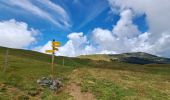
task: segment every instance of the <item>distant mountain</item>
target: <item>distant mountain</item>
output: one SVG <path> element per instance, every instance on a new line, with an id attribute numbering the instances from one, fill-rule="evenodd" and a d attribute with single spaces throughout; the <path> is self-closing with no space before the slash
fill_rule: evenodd
<path id="1" fill-rule="evenodd" d="M 62 60 L 63 58 L 70 62 L 71 64 L 71 62 L 76 64 L 82 62 L 92 62 L 87 59 L 98 61 L 100 60 L 104 61 L 115 62 L 122 62 L 134 64 L 170 64 L 170 59 L 168 58 L 160 57 L 146 53 L 142 52 L 135 52 L 133 53 L 114 54 L 100 54 L 88 55 L 84 55 L 77 57 L 69 58 L 71 57 L 57 57 L 57 60 L 59 64 L 62 64 Z M 16 49 L 8 48 L 9 50 L 9 55 L 25 58 L 32 59 L 34 59 L 46 62 L 51 62 L 50 57 L 50 55 L 45 54 L 37 52 L 26 50 Z M 0 55 L 4 56 L 7 48 L 3 47 L 0 47 Z M 84 60 L 81 58 L 85 58 Z M 74 63 L 73 61 L 74 59 Z M 87 63 L 83 63 L 85 64 Z"/>
<path id="2" fill-rule="evenodd" d="M 136 64 L 150 64 L 154 63 L 159 64 L 165 64 L 170 63 L 170 59 L 168 58 L 160 57 L 150 54 L 142 52 L 135 52 L 133 53 L 114 54 L 108 54 L 110 55 L 104 54 L 88 55 L 83 55 L 78 57 L 81 58 L 85 58 L 95 60 L 102 60 L 107 61 L 122 62 Z"/>

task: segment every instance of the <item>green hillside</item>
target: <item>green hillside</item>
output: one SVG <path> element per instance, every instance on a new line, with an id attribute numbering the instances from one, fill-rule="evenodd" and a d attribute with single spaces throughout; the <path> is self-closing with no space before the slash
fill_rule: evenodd
<path id="1" fill-rule="evenodd" d="M 110 55 L 105 54 L 101 54 L 89 55 L 83 55 L 78 57 L 80 58 L 84 58 L 94 60 L 102 60 L 107 61 L 122 62 L 134 64 L 151 64 L 155 63 L 160 64 L 170 64 L 170 59 L 168 58 L 159 57 L 157 56 L 142 52 L 133 52 L 135 53 L 131 53 L 115 54 L 108 54 Z"/>
<path id="2" fill-rule="evenodd" d="M 7 48 L 0 47 L 0 69 L 1 67 L 0 76 L 0 100 L 170 100 L 170 64 L 147 64 L 143 65 L 137 64 L 133 64 L 122 62 L 112 61 L 96 60 L 84 59 L 80 58 L 60 57 L 55 57 L 55 77 L 61 78 L 64 86 L 60 91 L 56 93 L 51 90 L 47 88 L 43 88 L 39 85 L 38 85 L 36 81 L 41 78 L 45 76 L 46 77 L 50 76 L 51 61 L 50 60 L 52 56 L 32 51 L 23 50 L 15 49 L 9 49 L 9 55 L 8 60 L 9 60 L 7 69 L 5 73 L 2 72 L 4 64 L 5 54 Z M 65 66 L 62 65 L 63 58 L 65 62 Z"/>
<path id="3" fill-rule="evenodd" d="M 80 58 L 81 58 L 95 60 L 100 60 L 107 61 L 111 61 L 111 59 L 108 55 L 102 54 L 96 54 L 92 55 L 81 55 L 77 57 Z"/>

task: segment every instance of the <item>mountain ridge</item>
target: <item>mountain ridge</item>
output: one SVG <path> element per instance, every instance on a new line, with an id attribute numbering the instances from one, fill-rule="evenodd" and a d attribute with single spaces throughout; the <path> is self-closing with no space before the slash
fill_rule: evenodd
<path id="1" fill-rule="evenodd" d="M 98 60 L 111 61 L 115 61 L 128 63 L 137 64 L 149 64 L 153 63 L 160 64 L 169 64 L 170 62 L 170 58 L 161 57 L 147 53 L 143 52 L 132 52 L 130 53 L 114 54 L 104 54 L 88 55 L 82 55 L 78 57 L 80 58 L 84 58 L 94 60 Z"/>
<path id="2" fill-rule="evenodd" d="M 161 57 L 147 53 L 143 52 L 132 52 L 130 53 L 114 54 L 101 54 L 85 55 L 81 55 L 77 57 L 66 57 L 58 56 L 61 61 L 63 59 L 61 58 L 70 59 L 68 58 L 76 59 L 78 58 L 90 60 L 101 60 L 105 61 L 120 62 L 128 63 L 133 64 L 155 64 L 153 63 L 158 64 L 170 64 L 170 58 Z M 17 56 L 19 55 L 23 57 L 31 56 L 33 58 L 37 59 L 41 59 L 43 61 L 47 61 L 47 57 L 50 57 L 50 55 L 49 55 L 35 51 L 20 49 L 10 48 L 4 47 L 0 47 L 0 51 L 3 51 L 5 55 L 5 50 L 8 49 L 10 50 L 9 53 L 13 52 L 15 52 L 11 54 L 13 55 L 17 55 Z M 35 56 L 33 55 L 35 55 L 39 56 L 44 55 L 44 56 L 39 58 L 35 58 Z M 31 51 L 32 53 L 33 54 L 26 53 L 28 52 Z M 48 60 L 49 62 L 51 61 L 49 60 Z"/>

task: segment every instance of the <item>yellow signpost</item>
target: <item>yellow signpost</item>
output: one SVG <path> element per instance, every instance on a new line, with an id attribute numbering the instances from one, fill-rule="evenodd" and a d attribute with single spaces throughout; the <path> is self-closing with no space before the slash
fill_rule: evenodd
<path id="1" fill-rule="evenodd" d="M 54 60 L 55 52 L 59 50 L 58 49 L 57 47 L 60 47 L 60 42 L 58 42 L 54 40 L 52 42 L 52 50 L 47 50 L 44 52 L 52 54 L 52 64 L 51 69 L 52 75 L 52 79 L 54 79 Z"/>
<path id="2" fill-rule="evenodd" d="M 60 42 L 52 42 L 52 46 L 55 47 L 60 47 Z"/>
<path id="3" fill-rule="evenodd" d="M 52 53 L 56 51 L 54 50 L 46 50 L 45 52 L 48 53 Z"/>

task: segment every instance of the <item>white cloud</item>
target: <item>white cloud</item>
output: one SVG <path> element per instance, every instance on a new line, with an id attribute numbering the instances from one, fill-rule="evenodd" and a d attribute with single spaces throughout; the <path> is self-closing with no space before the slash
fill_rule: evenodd
<path id="1" fill-rule="evenodd" d="M 150 34 L 146 32 L 147 33 L 142 34 L 138 31 L 137 27 L 132 23 L 132 19 L 133 15 L 130 9 L 121 12 L 121 17 L 119 21 L 117 23 L 112 30 L 109 30 L 100 28 L 96 28 L 92 31 L 92 35 L 91 36 L 92 42 L 89 43 L 86 36 L 83 35 L 83 33 L 71 33 L 68 35 L 68 39 L 69 39 L 66 44 L 59 49 L 58 55 L 71 56 L 75 56 L 87 54 L 107 54 L 111 53 L 111 54 L 127 52 L 138 51 L 143 50 L 143 52 L 145 47 L 146 52 L 149 48 L 148 39 Z M 47 48 L 46 45 L 50 46 L 48 42 L 44 47 Z M 126 34 L 123 33 L 126 32 Z M 133 32 L 135 33 L 130 33 Z"/>
<path id="2" fill-rule="evenodd" d="M 170 14 L 169 12 L 170 8 L 170 4 L 169 0 L 107 0 L 109 1 L 112 8 L 115 9 L 116 5 L 117 6 L 122 10 L 129 8 L 133 10 L 136 14 L 146 14 L 146 18 L 148 23 L 149 28 L 149 32 L 154 35 L 151 36 L 150 41 L 154 42 L 159 38 L 162 33 L 166 32 L 170 32 L 170 20 L 169 22 Z"/>
<path id="3" fill-rule="evenodd" d="M 99 28 L 95 29 L 94 30 L 92 33 L 93 34 L 93 38 L 94 42 L 98 44 L 98 48 L 100 48 L 99 52 L 100 51 L 104 51 L 106 50 L 108 51 L 112 51 L 118 53 L 127 52 L 131 51 L 131 49 L 135 47 L 135 45 L 137 38 L 140 34 L 140 33 L 137 28 L 137 26 L 132 23 L 132 19 L 133 15 L 130 9 L 121 12 L 120 16 L 121 16 L 120 20 L 119 20 L 112 30 L 112 31 L 104 29 Z"/>
<path id="4" fill-rule="evenodd" d="M 98 53 L 99 54 L 116 54 L 116 52 L 112 51 L 104 50 Z"/>
<path id="5" fill-rule="evenodd" d="M 86 44 L 88 43 L 87 38 L 85 35 L 84 37 L 82 32 L 79 33 L 71 33 L 67 36 L 69 40 L 67 42 L 64 46 L 60 47 L 58 52 L 56 52 L 56 55 L 71 56 L 69 57 L 73 56 L 76 56 L 84 53 L 84 49 Z M 50 50 L 51 48 L 51 41 L 47 42 L 39 51 L 45 53 L 45 50 Z M 90 47 L 85 49 L 87 49 L 87 51 L 90 51 Z"/>
<path id="6" fill-rule="evenodd" d="M 106 53 L 104 54 L 113 53 L 111 54 L 117 53 L 132 52 L 136 52 L 140 51 L 158 55 L 161 56 L 170 57 L 170 45 L 169 47 L 170 41 L 170 21 L 169 23 L 170 13 L 167 12 L 170 10 L 170 4 L 168 0 L 163 0 L 165 1 L 159 0 L 148 0 L 109 0 L 111 6 L 113 10 L 114 11 L 118 9 L 117 13 L 120 13 L 120 18 L 115 26 L 114 25 L 112 30 L 111 30 L 99 28 L 96 28 L 92 31 L 91 38 L 92 41 L 87 40 L 87 36 L 83 35 L 83 33 L 71 33 L 68 37 L 68 41 L 59 51 L 59 55 L 71 56 L 75 56 L 83 54 L 87 54 Z M 139 31 L 137 26 L 133 22 L 133 18 L 137 17 L 135 16 L 139 16 L 142 14 L 146 14 L 147 23 L 149 27 L 148 31 L 143 33 Z M 162 6 L 159 5 L 161 4 Z"/>
<path id="7" fill-rule="evenodd" d="M 92 35 L 94 43 L 96 43 L 97 44 L 99 49 L 102 50 L 107 50 L 105 49 L 111 50 L 113 47 L 115 38 L 113 36 L 112 32 L 108 30 L 100 29 L 102 28 L 97 28 L 93 30 Z"/>
<path id="8" fill-rule="evenodd" d="M 67 36 L 69 40 L 68 40 L 64 46 L 60 47 L 59 46 L 59 50 L 60 51 L 56 52 L 56 55 L 68 56 L 72 57 L 81 55 L 94 54 L 100 54 L 104 53 L 108 54 L 113 53 L 111 54 L 115 53 L 115 52 L 107 50 L 106 50 L 107 48 L 106 46 L 106 49 L 102 49 L 104 48 L 100 46 L 98 47 L 96 47 L 87 40 L 87 36 L 83 35 L 83 33 L 81 32 L 79 33 L 71 33 Z M 39 51 L 45 53 L 45 50 L 51 49 L 51 41 L 47 42 Z M 97 32 L 103 29 L 96 29 L 92 32 Z M 102 43 L 103 41 L 104 40 L 99 41 L 101 40 L 95 42 L 98 43 Z M 105 39 L 106 41 L 109 38 L 111 40 L 110 38 L 106 36 Z M 100 37 L 101 36 L 103 36 L 101 35 L 99 37 L 97 37 L 95 38 L 103 38 L 101 37 Z M 93 37 L 94 41 L 96 40 Z M 104 47 L 104 44 L 103 45 Z"/>
<path id="9" fill-rule="evenodd" d="M 69 16 L 65 10 L 60 6 L 54 3 L 49 0 L 40 0 L 39 2 L 45 5 L 50 9 L 51 9 L 56 12 L 56 15 L 57 13 L 59 17 L 58 18 L 59 22 L 61 20 L 65 26 L 70 27 L 70 20 Z"/>
<path id="10" fill-rule="evenodd" d="M 48 50 L 51 50 L 52 49 L 51 45 L 52 43 L 51 42 L 53 41 L 49 41 L 43 46 L 39 46 L 33 49 L 36 50 L 37 50 L 38 47 L 38 51 L 43 53 L 47 53 L 44 51 Z"/>
<path id="11" fill-rule="evenodd" d="M 59 16 L 55 17 L 53 14 L 49 13 L 46 11 L 42 9 L 29 0 L 7 0 L 5 1 L 0 1 L 2 2 L 15 8 L 15 7 L 19 7 L 27 11 L 32 14 L 37 15 L 42 18 L 51 22 L 61 28 L 66 27 L 66 28 L 70 26 L 69 19 L 69 18 L 65 10 L 60 6 L 56 4 L 55 4 L 49 0 L 42 0 L 37 2 L 40 2 L 44 6 L 54 10 L 56 13 L 54 14 Z M 36 2 L 38 1 L 33 1 Z"/>
<path id="12" fill-rule="evenodd" d="M 0 21 L 0 46 L 10 47 L 15 48 L 23 48 L 28 46 L 34 42 L 36 42 L 36 38 L 35 37 L 38 33 L 38 31 L 32 28 L 29 28 L 27 24 L 23 22 L 17 22 L 16 20 L 12 19 L 13 20 L 5 21 Z"/>
<path id="13" fill-rule="evenodd" d="M 97 48 L 96 48 L 92 45 L 86 45 L 83 51 L 82 50 L 83 53 L 79 55 L 85 55 L 98 53 L 96 52 L 97 50 Z"/>
<path id="14" fill-rule="evenodd" d="M 108 0 L 113 10 L 115 11 L 115 9 L 119 10 L 119 12 L 121 12 L 127 9 L 129 9 L 133 10 L 134 15 L 139 16 L 142 14 L 146 14 L 146 18 L 149 29 L 147 33 L 145 33 L 145 36 L 147 36 L 147 40 L 139 42 L 138 40 L 137 43 L 141 46 L 134 46 L 137 48 L 133 48 L 133 51 L 137 50 L 146 51 L 150 53 L 151 53 L 163 56 L 170 57 L 170 53 L 167 52 L 170 50 L 168 45 L 169 45 L 170 26 L 170 20 L 169 22 L 170 15 L 169 11 L 170 9 L 170 5 L 169 0 L 131 0 Z M 146 40 L 146 37 L 145 38 Z"/>
<path id="15" fill-rule="evenodd" d="M 87 38 L 85 35 L 84 37 L 82 32 L 79 33 L 71 33 L 68 35 L 68 39 L 69 39 L 66 44 L 62 47 L 60 48 L 58 53 L 59 55 L 72 56 L 77 56 L 84 53 L 84 49 L 86 44 L 88 43 Z"/>
<path id="16" fill-rule="evenodd" d="M 113 29 L 113 31 L 114 35 L 115 35 L 120 38 L 126 38 L 124 37 L 128 38 L 132 38 L 137 36 L 141 33 L 138 29 L 136 25 L 134 25 L 132 21 L 133 17 L 133 14 L 131 10 L 129 9 L 125 10 L 120 13 L 121 18 L 117 23 L 117 24 Z"/>

